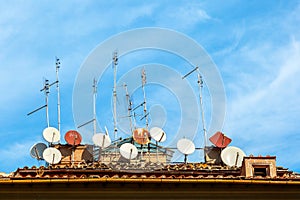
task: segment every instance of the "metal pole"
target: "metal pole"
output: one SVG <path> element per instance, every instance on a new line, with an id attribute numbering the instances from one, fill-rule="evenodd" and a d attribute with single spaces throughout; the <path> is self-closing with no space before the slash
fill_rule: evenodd
<path id="1" fill-rule="evenodd" d="M 51 126 L 50 125 L 49 120 L 49 113 L 48 109 L 49 111 L 48 106 L 49 108 L 48 104 L 48 100 L 49 88 L 49 82 L 46 78 L 44 82 L 45 93 L 45 97 L 46 111 L 46 115 L 47 127 Z"/>
<path id="2" fill-rule="evenodd" d="M 128 91 L 128 89 L 126 83 L 123 84 L 126 94 L 126 98 L 128 105 L 128 114 L 130 126 L 131 135 L 133 131 L 132 116 L 131 110 L 132 112 L 130 97 Z"/>
<path id="3" fill-rule="evenodd" d="M 94 79 L 93 84 L 93 132 L 95 136 L 96 133 L 96 103 L 97 87 L 97 83 L 96 79 Z"/>
<path id="4" fill-rule="evenodd" d="M 207 145 L 207 136 L 205 124 L 205 118 L 203 106 L 202 92 L 203 84 L 202 77 L 198 72 L 198 81 L 199 89 L 200 105 L 201 113 L 202 117 L 202 121 L 204 136 L 204 144 L 206 148 Z"/>
<path id="5" fill-rule="evenodd" d="M 142 87 L 144 98 L 144 115 L 146 124 L 146 128 L 148 131 L 148 116 L 147 112 L 146 99 L 146 95 L 144 85 L 145 87 L 146 81 L 146 73 L 144 68 L 142 71 L 142 76 L 141 74 L 142 80 Z"/>
<path id="6" fill-rule="evenodd" d="M 195 67 L 194 69 L 182 77 L 182 79 L 184 79 L 195 71 L 197 70 L 198 72 L 198 82 L 197 80 L 199 88 L 200 104 L 201 113 L 202 119 L 202 123 L 204 135 L 204 149 L 203 147 L 204 155 L 204 160 L 206 160 L 205 157 L 205 148 L 207 145 L 207 135 L 205 125 L 205 118 L 203 106 L 202 94 L 202 90 L 203 84 L 202 78 L 199 71 L 199 67 Z"/>
<path id="7" fill-rule="evenodd" d="M 116 51 L 115 50 L 113 57 L 113 63 L 114 75 L 114 79 L 113 96 L 113 109 L 114 125 L 114 137 L 115 141 L 117 137 L 117 104 L 116 106 L 117 100 L 117 93 L 116 91 L 117 83 L 116 79 L 117 73 L 118 56 Z"/>
<path id="8" fill-rule="evenodd" d="M 60 96 L 59 81 L 59 76 L 58 72 L 59 74 L 60 62 L 59 60 L 56 56 L 56 81 L 57 97 L 57 108 L 58 124 L 58 130 L 60 131 L 61 122 L 60 119 Z"/>

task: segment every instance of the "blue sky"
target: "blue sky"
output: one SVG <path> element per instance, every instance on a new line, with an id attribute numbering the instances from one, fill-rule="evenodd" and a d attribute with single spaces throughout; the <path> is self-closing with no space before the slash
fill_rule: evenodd
<path id="1" fill-rule="evenodd" d="M 219 1 L 64 1 L 23 1 L 0 2 L 0 95 L 0 131 L 2 142 L 0 149 L 0 171 L 9 172 L 14 171 L 19 167 L 41 164 L 29 156 L 29 149 L 34 143 L 43 141 L 42 132 L 46 125 L 43 110 L 28 117 L 27 113 L 44 104 L 44 95 L 38 91 L 43 87 L 43 78 L 47 77 L 50 81 L 55 81 L 55 55 L 61 59 L 60 77 L 61 81 L 62 135 L 68 130 L 75 128 L 72 111 L 72 93 L 80 68 L 88 56 L 100 43 L 114 35 L 133 29 L 147 27 L 160 27 L 174 30 L 184 34 L 193 39 L 203 47 L 215 63 L 223 80 L 226 96 L 226 115 L 222 131 L 233 140 L 232 145 L 240 147 L 248 155 L 277 155 L 277 165 L 283 166 L 295 171 L 300 171 L 300 153 L 298 145 L 300 144 L 300 127 L 299 123 L 300 111 L 300 84 L 298 80 L 300 73 L 300 1 L 294 1 Z M 146 87 L 149 98 L 149 107 L 158 110 L 159 116 L 152 112 L 153 123 L 164 125 L 169 139 L 178 128 L 174 125 L 181 124 L 177 117 L 179 104 L 175 94 L 166 88 L 155 85 L 150 90 L 150 85 Z M 177 66 L 187 64 L 173 55 L 146 50 L 121 57 L 119 61 L 120 69 L 118 73 L 119 80 L 131 71 L 149 63 L 163 64 L 183 75 L 192 68 L 181 69 Z M 97 101 L 97 116 L 101 129 L 106 125 L 112 133 L 111 97 L 113 72 L 108 67 L 98 85 L 99 89 Z M 50 94 L 50 121 L 52 126 L 56 126 L 56 92 L 53 87 Z M 211 96 L 208 89 L 204 88 L 204 103 L 207 126 L 210 122 Z M 136 103 L 141 101 L 141 90 L 137 89 L 132 95 Z M 188 80 L 191 88 L 196 91 L 195 77 L 191 76 Z M 196 136 L 195 146 L 202 146 L 201 137 Z M 201 154 L 195 152 L 194 161 L 200 161 Z M 125 101 L 120 91 L 119 102 Z M 86 143 L 90 141 L 89 137 L 85 139 Z"/>

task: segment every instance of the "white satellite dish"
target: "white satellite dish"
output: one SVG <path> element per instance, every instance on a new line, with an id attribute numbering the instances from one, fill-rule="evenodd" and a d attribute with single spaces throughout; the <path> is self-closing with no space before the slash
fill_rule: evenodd
<path id="1" fill-rule="evenodd" d="M 222 150 L 221 154 L 221 158 L 224 163 L 228 166 L 232 167 L 233 166 L 241 167 L 243 159 L 246 155 L 240 148 L 232 146 L 229 146 Z"/>
<path id="2" fill-rule="evenodd" d="M 129 143 L 125 143 L 121 145 L 120 150 L 120 154 L 125 158 L 130 160 L 136 158 L 138 154 L 138 150 L 137 149 L 133 144 Z"/>
<path id="3" fill-rule="evenodd" d="M 43 153 L 44 151 L 47 147 L 47 145 L 43 143 L 37 143 L 33 145 L 30 149 L 30 153 L 31 157 L 36 158 L 38 160 L 44 159 L 43 158 Z"/>
<path id="4" fill-rule="evenodd" d="M 157 127 L 154 127 L 150 129 L 150 133 L 151 139 L 152 137 L 155 141 L 160 142 L 164 142 L 166 139 L 166 134 L 161 128 Z"/>
<path id="5" fill-rule="evenodd" d="M 97 146 L 98 146 L 103 149 L 111 145 L 111 140 L 109 136 L 105 134 L 101 133 L 100 133 L 93 135 L 92 139 L 94 144 Z"/>
<path id="6" fill-rule="evenodd" d="M 57 149 L 52 147 L 48 147 L 50 148 L 45 149 L 43 153 L 43 157 L 47 163 L 51 164 L 55 164 L 59 163 L 62 157 L 61 152 Z"/>
<path id="7" fill-rule="evenodd" d="M 43 132 L 43 136 L 46 141 L 50 143 L 58 142 L 60 139 L 60 133 L 56 128 L 52 127 L 48 127 L 46 128 L 45 128 Z"/>
<path id="8" fill-rule="evenodd" d="M 180 139 L 177 143 L 177 148 L 182 154 L 187 155 L 191 154 L 195 151 L 195 147 L 194 143 L 190 140 L 185 138 Z"/>

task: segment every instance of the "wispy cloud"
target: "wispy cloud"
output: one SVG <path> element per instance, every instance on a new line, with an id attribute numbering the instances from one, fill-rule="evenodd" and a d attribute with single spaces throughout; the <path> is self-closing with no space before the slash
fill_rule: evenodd
<path id="1" fill-rule="evenodd" d="M 180 2 L 182 3 L 175 4 L 171 4 L 166 7 L 161 6 L 158 13 L 157 14 L 154 19 L 156 20 L 156 24 L 160 26 L 170 27 L 178 29 L 184 29 L 184 30 L 193 28 L 197 25 L 201 23 L 204 23 L 211 20 L 214 20 L 207 12 L 203 5 L 201 3 L 189 2 Z"/>
<path id="2" fill-rule="evenodd" d="M 281 148 L 278 148 L 277 145 L 286 145 L 288 146 L 285 152 L 292 152 L 297 151 L 294 145 L 288 145 L 288 138 L 293 138 L 295 133 L 298 133 L 299 128 L 297 120 L 300 115 L 300 108 L 299 104 L 300 96 L 298 93 L 300 86 L 297 79 L 300 75 L 300 62 L 298 58 L 300 54 L 299 47 L 299 42 L 292 38 L 289 43 L 276 50 L 272 49 L 261 49 L 258 47 L 245 52 L 250 58 L 255 57 L 263 66 L 262 74 L 258 71 L 248 72 L 248 76 L 239 77 L 240 83 L 236 86 L 233 94 L 234 98 L 230 97 L 226 124 L 226 129 L 231 136 L 236 139 L 235 143 L 245 147 L 250 152 L 265 154 L 271 153 L 282 155 Z M 287 160 L 280 159 L 281 164 L 287 165 Z M 267 61 L 276 57 L 277 63 Z M 298 143 L 299 141 L 295 140 L 290 142 Z M 246 72 L 240 72 L 237 76 Z"/>
<path id="3" fill-rule="evenodd" d="M 31 166 L 40 164 L 38 162 L 38 161 L 30 157 L 29 151 L 31 146 L 33 146 L 33 144 L 32 140 L 22 141 L 20 139 L 20 141 L 12 143 L 4 148 L 0 149 L 1 158 L 0 171 L 5 170 L 4 172 L 8 173 L 12 171 L 10 170 L 15 170 L 25 164 Z M 37 141 L 38 140 L 34 141 L 37 142 Z"/>

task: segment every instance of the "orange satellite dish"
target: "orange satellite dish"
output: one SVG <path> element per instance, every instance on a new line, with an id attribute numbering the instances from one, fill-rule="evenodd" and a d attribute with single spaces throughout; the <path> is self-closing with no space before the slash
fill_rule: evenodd
<path id="1" fill-rule="evenodd" d="M 78 132 L 74 130 L 71 130 L 66 133 L 64 139 L 65 137 L 66 142 L 70 145 L 79 145 L 81 143 L 82 139 L 82 138 L 79 132 Z"/>
<path id="2" fill-rule="evenodd" d="M 148 144 L 150 141 L 150 135 L 149 131 L 143 128 L 138 128 L 134 130 L 133 133 L 133 138 L 135 141 L 136 142 L 139 144 Z"/>
<path id="3" fill-rule="evenodd" d="M 219 132 L 217 132 L 211 137 L 209 139 L 216 147 L 223 148 L 227 147 L 231 142 L 232 140 L 226 136 L 221 132 L 217 131 Z"/>

